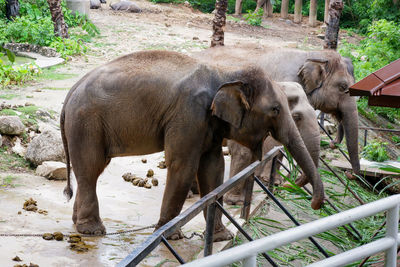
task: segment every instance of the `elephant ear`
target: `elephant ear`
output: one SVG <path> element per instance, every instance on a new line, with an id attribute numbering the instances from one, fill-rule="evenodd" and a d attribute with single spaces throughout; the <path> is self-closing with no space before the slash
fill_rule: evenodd
<path id="1" fill-rule="evenodd" d="M 311 94 L 314 90 L 321 87 L 326 77 L 327 73 L 326 69 L 328 60 L 312 59 L 307 59 L 305 63 L 299 70 L 297 74 L 302 84 L 307 95 Z"/>
<path id="2" fill-rule="evenodd" d="M 219 89 L 217 93 L 214 98 L 211 106 L 212 114 L 213 115 L 229 123 L 235 127 L 235 128 L 239 128 L 241 125 L 243 117 L 245 110 L 249 110 L 250 106 L 246 97 L 242 90 L 245 85 L 243 82 L 239 81 L 224 83 Z"/>

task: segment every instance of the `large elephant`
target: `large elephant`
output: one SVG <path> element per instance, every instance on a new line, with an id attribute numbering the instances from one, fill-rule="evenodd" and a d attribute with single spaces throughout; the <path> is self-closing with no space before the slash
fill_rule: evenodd
<path id="1" fill-rule="evenodd" d="M 338 120 L 339 124 L 337 138 L 331 143 L 334 145 L 341 142 L 344 135 L 346 138 L 346 142 L 353 171 L 356 175 L 360 173 L 360 167 L 358 151 L 358 115 L 355 97 L 350 97 L 348 88 L 354 83 L 353 66 L 350 60 L 340 56 L 337 52 L 332 50 L 312 51 L 304 51 L 296 49 L 282 48 L 265 48 L 261 49 L 256 47 L 239 48 L 227 47 L 208 48 L 194 56 L 200 58 L 207 62 L 218 62 L 223 65 L 240 64 L 247 64 L 250 60 L 256 65 L 262 68 L 272 80 L 280 82 L 289 81 L 301 83 L 311 105 L 315 108 L 332 115 Z"/>
<path id="2" fill-rule="evenodd" d="M 292 116 L 315 165 L 318 168 L 320 148 L 320 134 L 316 114 L 313 108 L 308 102 L 307 97 L 300 84 L 293 82 L 278 82 L 277 84 L 284 92 L 286 94 Z M 255 159 L 249 149 L 229 139 L 228 146 L 231 153 L 230 178 L 252 163 Z M 224 201 L 229 204 L 235 205 L 242 204 L 244 200 L 243 184 L 231 190 L 225 197 Z M 256 175 L 266 182 L 269 180 L 272 161 L 267 161 L 265 165 L 259 167 L 256 171 Z M 263 154 L 267 152 L 274 147 L 281 144 L 272 137 L 270 136 L 265 139 L 263 146 Z M 300 187 L 307 183 L 308 179 L 302 174 L 296 181 L 296 182 Z"/>
<path id="3" fill-rule="evenodd" d="M 105 232 L 99 213 L 96 185 L 98 177 L 113 157 L 148 154 L 165 150 L 165 157 L 168 170 L 166 186 L 157 228 L 179 215 L 193 179 L 197 177 L 201 196 L 205 195 L 223 182 L 224 163 L 221 145 L 223 138 L 232 139 L 249 148 L 258 158 L 262 156 L 262 144 L 268 132 L 287 147 L 309 178 L 314 190 L 312 205 L 314 209 L 320 208 L 324 198 L 323 185 L 291 116 L 286 98 L 283 92 L 275 88 L 260 68 L 252 66 L 232 69 L 210 66 L 192 58 L 175 52 L 159 51 L 145 51 L 126 55 L 97 68 L 86 75 L 72 87 L 65 100 L 61 115 L 61 130 L 67 160 L 68 182 L 64 193 L 69 197 L 73 196 L 70 184 L 70 161 L 77 180 L 77 191 L 73 212 L 73 221 L 78 232 L 90 234 L 100 234 Z M 233 237 L 221 222 L 221 213 L 216 218 L 214 240 L 224 240 Z M 183 234 L 179 231 L 170 238 L 181 238 Z"/>

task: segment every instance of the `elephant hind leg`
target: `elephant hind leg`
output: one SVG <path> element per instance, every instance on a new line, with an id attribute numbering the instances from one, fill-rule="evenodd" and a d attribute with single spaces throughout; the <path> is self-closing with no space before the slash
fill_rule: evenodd
<path id="1" fill-rule="evenodd" d="M 77 183 L 77 191 L 74 204 L 73 219 L 78 232 L 86 234 L 105 234 L 105 228 L 100 218 L 98 202 L 96 191 L 96 185 L 98 177 L 109 163 L 110 159 L 106 157 L 103 138 L 97 133 L 87 133 L 82 135 L 75 135 L 77 140 L 71 140 L 70 153 L 71 161 L 76 179 Z"/>

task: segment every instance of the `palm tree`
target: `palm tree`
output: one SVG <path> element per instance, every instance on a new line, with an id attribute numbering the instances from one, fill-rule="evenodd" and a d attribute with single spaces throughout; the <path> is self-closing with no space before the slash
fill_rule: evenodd
<path id="1" fill-rule="evenodd" d="M 224 28 L 226 24 L 226 13 L 228 4 L 228 0 L 216 0 L 215 9 L 215 16 L 213 20 L 213 33 L 211 43 L 211 47 L 218 46 L 223 46 L 224 44 Z"/>
<path id="2" fill-rule="evenodd" d="M 53 23 L 54 23 L 54 32 L 56 36 L 59 36 L 63 38 L 69 38 L 68 32 L 68 28 L 64 20 L 64 18 L 61 7 L 61 0 L 47 0 L 47 1 L 49 5 Z"/>

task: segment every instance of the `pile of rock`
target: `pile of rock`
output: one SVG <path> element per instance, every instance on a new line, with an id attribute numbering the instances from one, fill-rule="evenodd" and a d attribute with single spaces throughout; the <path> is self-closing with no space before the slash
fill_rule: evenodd
<path id="1" fill-rule="evenodd" d="M 26 159 L 33 166 L 38 166 L 36 173 L 49 179 L 64 180 L 66 179 L 66 167 L 64 162 L 65 160 L 65 155 L 62 141 L 60 131 L 50 125 L 41 125 L 37 131 L 27 128 L 18 116 L 0 116 L 0 146 L 9 147 L 6 149 L 8 153 L 14 153 Z"/>

